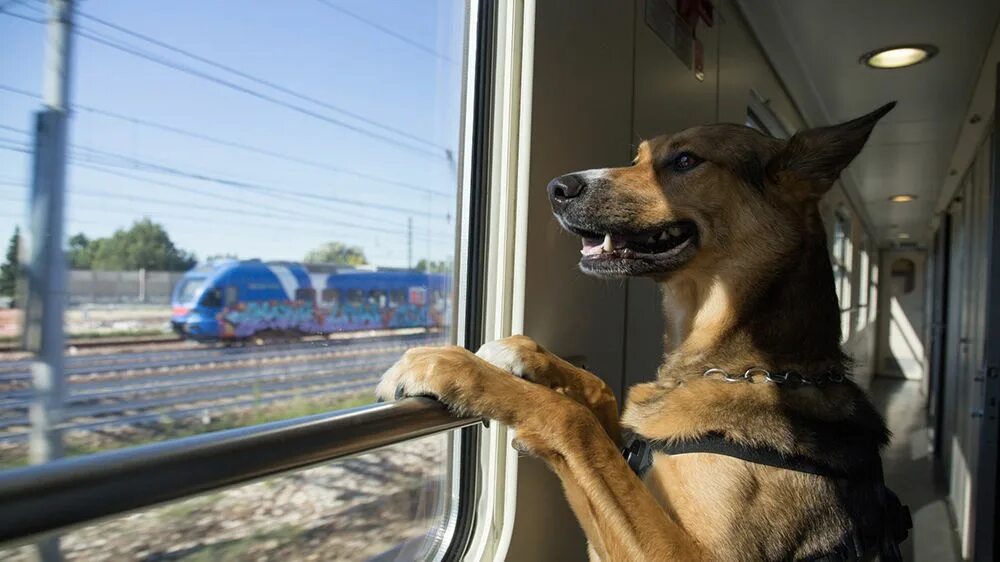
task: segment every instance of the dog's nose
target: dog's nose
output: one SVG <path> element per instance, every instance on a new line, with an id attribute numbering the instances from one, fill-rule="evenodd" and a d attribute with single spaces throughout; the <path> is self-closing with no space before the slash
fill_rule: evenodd
<path id="1" fill-rule="evenodd" d="M 585 182 L 579 175 L 573 174 L 567 174 L 554 179 L 548 184 L 547 189 L 551 204 L 557 208 L 562 207 L 581 194 L 586 186 Z"/>

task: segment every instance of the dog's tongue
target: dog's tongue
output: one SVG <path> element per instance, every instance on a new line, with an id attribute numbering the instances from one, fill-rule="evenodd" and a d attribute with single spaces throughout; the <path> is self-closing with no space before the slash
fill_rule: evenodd
<path id="1" fill-rule="evenodd" d="M 602 239 L 592 239 L 582 238 L 583 247 L 580 253 L 585 256 L 598 255 L 604 253 L 609 253 L 618 248 L 624 247 L 626 243 L 625 237 L 608 234 Z"/>

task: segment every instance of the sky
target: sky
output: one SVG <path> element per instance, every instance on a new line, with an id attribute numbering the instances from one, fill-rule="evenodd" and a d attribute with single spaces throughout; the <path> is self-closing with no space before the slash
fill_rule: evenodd
<path id="1" fill-rule="evenodd" d="M 407 266 L 408 222 L 412 221 L 412 261 L 449 259 L 454 251 L 458 151 L 461 113 L 465 2 L 458 0 L 176 0 L 161 2 L 129 0 L 89 0 L 79 3 L 71 65 L 71 116 L 66 237 L 81 232 L 92 238 L 107 236 L 145 216 L 163 225 L 176 245 L 199 256 L 235 255 L 241 258 L 301 260 L 307 251 L 331 240 L 360 246 L 375 265 Z M 44 20 L 47 8 L 42 0 L 0 0 L 0 151 L 0 240 L 4 245 L 17 224 L 25 229 L 30 178 L 33 113 L 41 107 L 45 26 L 32 20 Z M 185 71 L 134 55 L 136 51 Z"/>

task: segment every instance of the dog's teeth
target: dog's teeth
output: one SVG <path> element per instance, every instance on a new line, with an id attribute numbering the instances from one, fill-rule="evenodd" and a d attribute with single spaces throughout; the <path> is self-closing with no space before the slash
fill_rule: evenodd
<path id="1" fill-rule="evenodd" d="M 657 241 L 657 237 L 654 235 L 650 235 L 647 241 L 648 244 L 652 244 L 656 242 Z"/>
<path id="2" fill-rule="evenodd" d="M 679 237 L 682 233 L 682 229 L 678 226 L 674 226 L 669 228 L 669 234 L 674 237 Z"/>
<path id="3" fill-rule="evenodd" d="M 660 241 L 666 241 L 669 237 L 668 233 L 665 231 L 663 232 L 661 232 L 659 238 Z"/>
<path id="4" fill-rule="evenodd" d="M 608 253 L 613 252 L 614 248 L 612 237 L 610 233 L 607 233 L 601 246 L 603 251 Z"/>

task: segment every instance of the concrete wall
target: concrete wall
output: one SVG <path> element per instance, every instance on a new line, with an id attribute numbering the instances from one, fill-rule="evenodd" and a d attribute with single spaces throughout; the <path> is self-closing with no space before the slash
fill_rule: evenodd
<path id="1" fill-rule="evenodd" d="M 74 270 L 69 272 L 68 289 L 70 305 L 93 304 L 145 303 L 154 304 L 169 304 L 172 291 L 185 272 L 141 271 L 102 271 Z"/>

